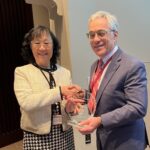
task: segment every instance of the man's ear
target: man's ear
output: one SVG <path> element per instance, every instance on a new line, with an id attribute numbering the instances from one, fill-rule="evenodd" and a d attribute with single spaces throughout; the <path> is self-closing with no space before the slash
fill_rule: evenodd
<path id="1" fill-rule="evenodd" d="M 118 31 L 114 31 L 113 33 L 114 35 L 114 39 L 117 40 L 118 36 Z"/>
<path id="2" fill-rule="evenodd" d="M 114 34 L 117 38 L 118 36 L 118 31 L 114 31 Z"/>

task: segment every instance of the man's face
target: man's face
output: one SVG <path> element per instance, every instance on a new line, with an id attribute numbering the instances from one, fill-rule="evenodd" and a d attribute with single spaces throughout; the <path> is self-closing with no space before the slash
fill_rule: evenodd
<path id="1" fill-rule="evenodd" d="M 115 46 L 118 35 L 118 32 L 111 30 L 111 28 L 109 26 L 108 21 L 104 18 L 95 18 L 97 19 L 93 20 L 89 23 L 89 38 L 91 46 L 96 55 L 100 57 L 104 57 L 107 54 L 112 50 L 113 50 L 114 46 Z"/>

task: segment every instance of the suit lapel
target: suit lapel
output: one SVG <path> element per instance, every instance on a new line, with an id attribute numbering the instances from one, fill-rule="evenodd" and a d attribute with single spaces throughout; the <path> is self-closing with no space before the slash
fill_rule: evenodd
<path id="1" fill-rule="evenodd" d="M 112 58 L 112 60 L 107 69 L 102 81 L 100 86 L 97 92 L 96 100 L 97 102 L 98 103 L 101 97 L 104 90 L 108 84 L 109 82 L 112 78 L 115 73 L 119 67 L 120 66 L 121 56 L 122 51 L 119 49 L 117 51 Z"/>

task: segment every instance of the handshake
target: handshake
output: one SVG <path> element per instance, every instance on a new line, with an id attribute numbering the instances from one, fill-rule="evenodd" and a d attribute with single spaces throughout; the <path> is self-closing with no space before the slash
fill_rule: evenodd
<path id="1" fill-rule="evenodd" d="M 61 86 L 61 93 L 63 97 L 64 100 L 66 100 L 66 112 L 74 114 L 78 114 L 80 111 L 81 106 L 85 103 L 84 98 L 84 91 L 80 86 L 76 85 L 73 85 L 69 86 Z"/>

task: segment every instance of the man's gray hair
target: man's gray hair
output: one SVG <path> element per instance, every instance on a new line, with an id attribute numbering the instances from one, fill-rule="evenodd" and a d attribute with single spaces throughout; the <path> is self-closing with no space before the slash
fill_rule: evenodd
<path id="1" fill-rule="evenodd" d="M 89 23 L 94 20 L 98 18 L 106 18 L 111 29 L 111 30 L 118 31 L 119 25 L 119 24 L 116 17 L 112 14 L 108 13 L 110 12 L 102 11 L 98 11 L 92 15 L 91 16 L 88 21 Z"/>

